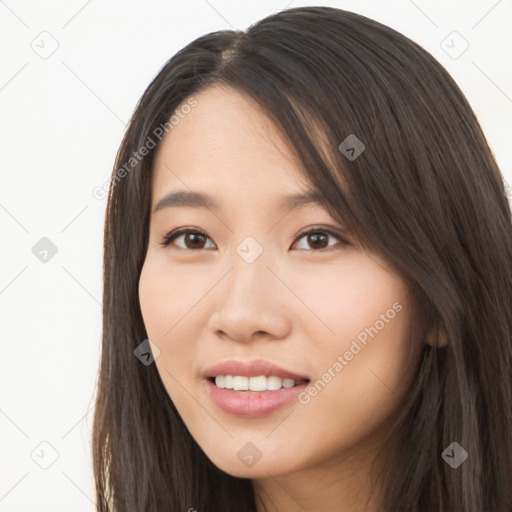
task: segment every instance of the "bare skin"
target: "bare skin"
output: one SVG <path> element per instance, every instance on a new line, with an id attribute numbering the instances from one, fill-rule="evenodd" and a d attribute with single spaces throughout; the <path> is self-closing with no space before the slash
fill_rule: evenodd
<path id="1" fill-rule="evenodd" d="M 167 134 L 158 150 L 152 185 L 153 209 L 163 196 L 176 189 L 199 191 L 212 196 L 219 204 L 219 209 L 185 207 L 163 208 L 151 215 L 149 247 L 139 282 L 139 299 L 148 336 L 161 352 L 155 362 L 168 393 L 194 439 L 214 464 L 232 476 L 250 478 L 271 511 L 374 512 L 380 510 L 379 496 L 369 494 L 368 467 L 414 377 L 421 346 L 411 347 L 408 331 L 411 314 L 407 285 L 376 255 L 365 252 L 352 243 L 344 244 L 324 230 L 344 229 L 319 205 L 311 204 L 289 211 L 282 210 L 284 196 L 311 189 L 294 167 L 288 147 L 271 124 L 242 94 L 217 86 L 197 95 L 198 105 Z M 264 359 L 310 378 L 310 385 L 321 379 L 326 386 L 264 417 L 244 418 L 224 412 L 209 398 L 203 373 L 212 364 L 229 359 Z M 249 265 L 236 250 L 248 235 L 257 241 L 263 252 Z M 262 457 L 250 468 L 236 455 L 249 442 L 256 446 Z M 205 234 L 200 238 L 182 235 L 165 247 L 159 244 L 169 232 L 185 226 Z M 322 246 L 308 235 L 296 238 L 307 228 L 323 231 Z M 375 331 L 357 351 L 353 342 L 372 325 Z"/>

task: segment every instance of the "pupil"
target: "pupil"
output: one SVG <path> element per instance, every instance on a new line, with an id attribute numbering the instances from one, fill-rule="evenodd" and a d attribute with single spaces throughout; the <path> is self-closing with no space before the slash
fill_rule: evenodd
<path id="1" fill-rule="evenodd" d="M 317 244 L 318 240 L 317 237 L 323 238 L 325 243 L 325 239 L 326 237 L 324 235 L 317 233 L 310 235 L 310 240 L 313 239 L 313 245 L 314 247 L 316 243 Z M 324 245 L 325 247 L 325 244 L 323 244 L 322 249 Z M 320 245 L 322 245 L 321 243 Z"/>
<path id="2" fill-rule="evenodd" d="M 193 233 L 188 235 L 188 240 L 190 240 L 192 238 L 196 237 L 200 239 L 201 238 L 203 238 L 202 235 L 201 235 L 197 233 Z M 196 243 L 192 242 L 192 245 L 199 245 Z M 196 241 L 197 243 L 197 238 Z"/>

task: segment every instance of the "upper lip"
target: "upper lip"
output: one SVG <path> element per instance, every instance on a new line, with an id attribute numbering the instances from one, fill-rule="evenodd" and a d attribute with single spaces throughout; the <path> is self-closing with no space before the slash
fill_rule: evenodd
<path id="1" fill-rule="evenodd" d="M 283 378 L 289 378 L 296 381 L 309 380 L 308 377 L 283 368 L 275 364 L 262 360 L 241 361 L 233 360 L 227 360 L 214 365 L 206 370 L 203 374 L 205 378 L 211 378 L 221 375 L 244 376 L 251 377 L 262 376 L 275 376 Z"/>

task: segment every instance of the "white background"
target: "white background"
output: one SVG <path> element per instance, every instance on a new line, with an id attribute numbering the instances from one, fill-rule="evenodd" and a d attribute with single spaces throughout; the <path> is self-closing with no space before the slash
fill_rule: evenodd
<path id="1" fill-rule="evenodd" d="M 250 24 L 281 9 L 308 5 L 328 5 L 360 13 L 394 28 L 419 43 L 447 68 L 472 104 L 507 181 L 512 185 L 512 64 L 512 0 L 450 1 L 341 1 L 321 2 L 190 0 L 185 2 L 80 0 L 66 1 L 27 1 L 9 0 L 0 2 L 0 156 L 1 160 L 0 219 L 2 231 L 0 259 L 0 512 L 95 511 L 90 449 L 90 440 L 101 333 L 102 256 L 103 228 L 106 200 L 93 197 L 92 190 L 108 181 L 124 129 L 142 92 L 165 62 L 178 50 L 200 35 L 222 29 L 246 29 Z M 42 237 L 50 238 L 58 252 L 44 264 L 31 250 Z M 470 44 L 467 50 L 455 59 L 464 42 L 451 32 L 456 31 Z"/>

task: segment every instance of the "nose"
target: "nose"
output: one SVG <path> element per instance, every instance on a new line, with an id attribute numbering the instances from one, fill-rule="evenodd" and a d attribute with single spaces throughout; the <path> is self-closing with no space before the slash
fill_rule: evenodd
<path id="1" fill-rule="evenodd" d="M 290 299 L 294 297 L 272 267 L 272 263 L 265 256 L 265 252 L 252 263 L 247 262 L 235 252 L 230 261 L 232 265 L 228 273 L 215 289 L 215 300 L 217 304 L 210 319 L 209 327 L 218 337 L 240 342 L 248 342 L 260 337 L 265 337 L 271 339 L 284 339 L 291 329 L 290 312 Z"/>

